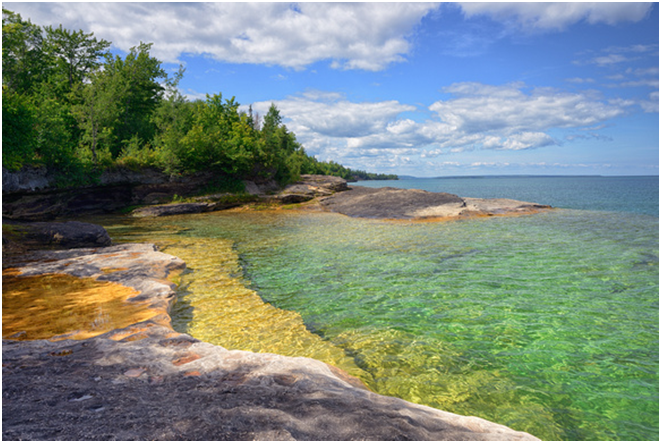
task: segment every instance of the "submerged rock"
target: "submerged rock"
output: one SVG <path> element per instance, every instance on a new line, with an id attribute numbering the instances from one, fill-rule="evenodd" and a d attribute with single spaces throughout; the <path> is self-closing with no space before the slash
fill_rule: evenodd
<path id="1" fill-rule="evenodd" d="M 60 273 L 117 283 L 140 291 L 127 302 L 141 304 L 154 315 L 146 320 L 87 339 L 52 341 L 46 340 L 24 341 L 3 340 L 3 440 L 413 440 L 537 440 L 533 436 L 478 418 L 461 416 L 371 392 L 357 379 L 336 368 L 316 360 L 230 350 L 203 342 L 172 330 L 168 313 L 174 298 L 174 285 L 166 280 L 171 273 L 184 268 L 183 261 L 157 251 L 154 246 L 144 244 L 60 251 L 39 251 L 14 262 L 12 273 L 27 276 Z M 14 339 L 26 338 L 19 334 L 11 334 Z"/>

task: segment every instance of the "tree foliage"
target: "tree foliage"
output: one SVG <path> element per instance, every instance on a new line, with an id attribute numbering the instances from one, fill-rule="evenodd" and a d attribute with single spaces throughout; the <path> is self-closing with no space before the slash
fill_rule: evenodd
<path id="1" fill-rule="evenodd" d="M 31 91 L 34 85 L 43 80 L 49 67 L 46 55 L 44 51 L 44 38 L 41 29 L 29 21 L 24 21 L 19 14 L 13 12 L 3 8 L 2 33 L 2 73 L 3 83 L 9 91 L 20 93 L 26 93 Z"/>
<path id="2" fill-rule="evenodd" d="M 369 177 L 362 171 L 352 171 L 334 162 L 320 162 L 309 156 L 283 123 L 279 110 L 272 104 L 263 119 L 249 107 L 248 112 L 242 112 L 235 98 L 223 99 L 222 94 L 207 95 L 206 100 L 188 101 L 177 89 L 185 71 L 182 67 L 171 77 L 167 75 L 159 60 L 150 55 L 151 44 L 142 43 L 132 48 L 124 57 L 107 52 L 111 43 L 82 31 L 70 31 L 61 26 L 40 28 L 13 12 L 3 8 L 2 100 L 3 104 L 3 166 L 15 170 L 27 165 L 44 165 L 60 175 L 62 184 L 79 184 L 104 168 L 121 165 L 137 169 L 149 166 L 174 174 L 214 171 L 218 177 L 265 179 L 273 179 L 283 184 L 297 180 L 302 172 L 339 175 L 349 179 Z"/>
<path id="3" fill-rule="evenodd" d="M 75 85 L 84 81 L 87 75 L 95 71 L 100 65 L 100 58 L 107 54 L 107 48 L 111 45 L 108 41 L 95 39 L 92 33 L 86 34 L 81 30 L 73 32 L 65 29 L 60 25 L 57 29 L 50 26 L 44 28 L 46 36 L 43 51 L 55 65 L 53 69 L 58 83 L 62 91 L 66 93 L 71 91 Z"/>

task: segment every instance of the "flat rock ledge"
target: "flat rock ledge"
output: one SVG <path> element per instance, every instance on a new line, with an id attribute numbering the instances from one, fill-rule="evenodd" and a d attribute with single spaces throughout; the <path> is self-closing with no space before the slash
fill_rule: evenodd
<path id="1" fill-rule="evenodd" d="M 234 208 L 244 204 L 259 201 L 268 203 L 285 204 L 303 203 L 318 197 L 330 196 L 337 192 L 348 190 L 347 181 L 339 177 L 316 175 L 302 175 L 301 180 L 280 190 L 274 183 L 269 183 L 259 186 L 252 182 L 246 181 L 246 194 L 242 195 L 221 194 L 195 198 L 193 202 L 177 203 L 154 205 L 136 209 L 130 213 L 133 217 L 156 217 L 217 211 Z"/>
<path id="2" fill-rule="evenodd" d="M 36 341 L 3 340 L 3 440 L 278 440 L 538 440 L 531 435 L 478 418 L 462 416 L 376 394 L 368 390 L 356 379 L 336 368 L 316 360 L 228 350 L 171 330 L 168 313 L 174 299 L 174 286 L 166 280 L 171 273 L 183 269 L 184 263 L 175 257 L 156 251 L 154 246 L 142 244 L 62 251 L 42 251 L 13 262 L 12 266 L 24 275 L 61 273 L 116 282 L 139 290 L 140 294 L 133 298 L 161 311 L 155 318 L 84 340 Z"/>
<path id="3" fill-rule="evenodd" d="M 414 220 L 419 219 L 458 218 L 480 216 L 513 215 L 539 212 L 543 210 L 551 209 L 551 206 L 508 199 L 495 199 L 463 198 L 453 194 L 403 189 L 388 187 L 381 188 L 353 187 L 347 191 L 320 199 L 320 204 L 327 210 L 354 217 L 368 218 Z"/>
<path id="4" fill-rule="evenodd" d="M 138 208 L 132 211 L 131 215 L 135 217 L 157 217 L 173 215 L 203 213 L 224 210 L 234 208 L 257 200 L 256 196 L 248 195 L 236 195 L 228 193 L 222 193 L 195 198 L 190 202 L 155 205 Z"/>

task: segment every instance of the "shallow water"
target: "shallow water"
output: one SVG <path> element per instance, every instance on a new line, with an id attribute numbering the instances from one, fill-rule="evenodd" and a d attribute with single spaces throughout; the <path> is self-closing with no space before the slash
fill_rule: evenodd
<path id="1" fill-rule="evenodd" d="M 479 416 L 546 439 L 573 440 L 658 440 L 658 216 L 644 212 L 571 209 L 520 217 L 504 217 L 440 223 L 396 223 L 354 219 L 334 214 L 289 211 L 225 212 L 149 220 L 107 219 L 104 224 L 115 239 L 153 241 L 186 261 L 191 271 L 182 276 L 183 287 L 174 314 L 175 328 L 226 347 L 315 357 L 341 367 L 360 377 L 375 391 L 461 414 Z M 542 197 L 525 199 L 547 204 Z"/>
<path id="2" fill-rule="evenodd" d="M 154 311 L 146 307 L 145 303 L 129 302 L 128 299 L 138 294 L 136 290 L 116 283 L 99 281 L 89 278 L 79 278 L 64 274 L 51 274 L 36 276 L 19 276 L 6 269 L 3 273 L 2 290 L 2 337 L 19 340 L 57 339 L 85 339 L 146 320 L 155 315 Z"/>

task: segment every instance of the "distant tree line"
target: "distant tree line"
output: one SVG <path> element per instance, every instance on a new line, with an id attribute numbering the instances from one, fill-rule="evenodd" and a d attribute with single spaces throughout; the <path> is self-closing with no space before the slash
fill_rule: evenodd
<path id="1" fill-rule="evenodd" d="M 20 15 L 3 8 L 2 35 L 2 77 L 3 167 L 15 171 L 27 165 L 46 166 L 57 175 L 62 186 L 86 184 L 105 169 L 122 166 L 134 169 L 153 167 L 171 174 L 181 174 L 210 171 L 236 179 L 247 178 L 274 179 L 282 184 L 297 180 L 301 174 L 324 174 L 341 176 L 350 180 L 397 177 L 351 170 L 333 162 L 321 162 L 309 156 L 282 122 L 278 109 L 273 104 L 262 119 L 250 109 L 243 113 L 234 98 L 224 100 L 221 94 L 207 95 L 206 100 L 189 101 L 179 93 L 178 85 L 184 74 L 183 68 L 170 77 L 165 71 L 160 61 L 150 55 L 151 44 L 139 43 L 123 58 L 109 52 L 110 42 L 94 37 L 93 33 L 75 32 L 59 27 L 40 27 L 22 19 Z"/>

